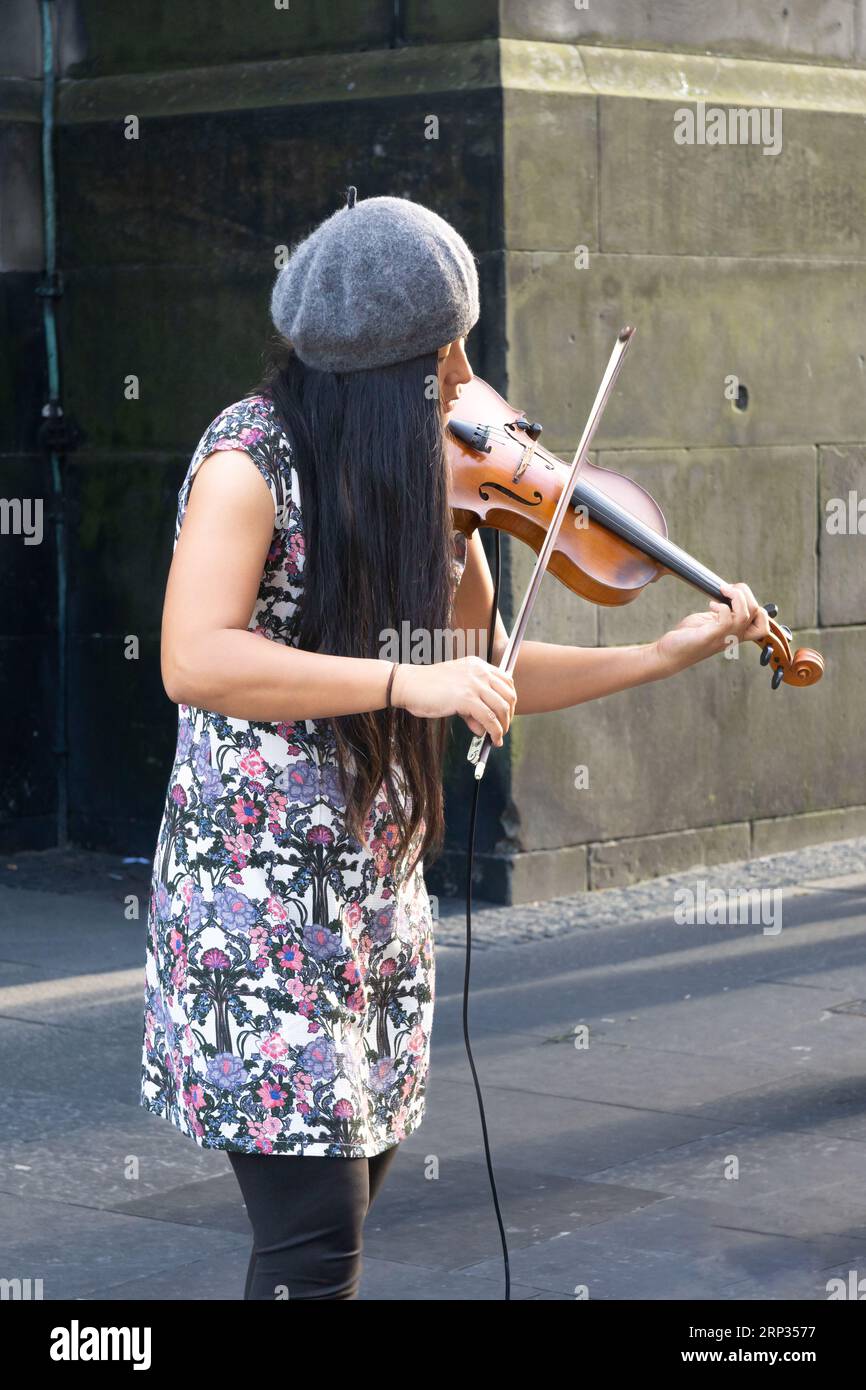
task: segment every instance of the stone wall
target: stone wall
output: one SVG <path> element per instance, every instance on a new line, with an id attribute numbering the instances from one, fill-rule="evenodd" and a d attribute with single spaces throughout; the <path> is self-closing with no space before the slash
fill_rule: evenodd
<path id="1" fill-rule="evenodd" d="M 864 156 L 866 152 L 866 34 L 862 4 L 831 0 L 757 6 L 737 0 L 590 3 L 585 10 L 551 0 L 304 2 L 250 11 L 226 0 L 120 7 L 105 0 L 61 4 L 58 172 L 64 401 L 88 436 L 67 464 L 68 509 L 75 537 L 70 556 L 70 826 L 78 843 L 149 854 L 172 755 L 175 716 L 158 679 L 159 621 L 177 487 L 203 426 L 259 375 L 275 245 L 290 242 L 339 204 L 350 181 L 366 196 L 399 192 L 433 205 L 458 226 L 479 256 L 484 310 L 468 346 L 477 371 L 543 423 L 548 448 L 572 451 L 617 329 L 630 320 L 639 330 L 598 441 L 597 461 L 638 477 L 663 506 L 672 538 L 722 574 L 746 580 L 829 665 L 819 687 L 772 693 L 755 649 L 597 704 L 518 721 L 482 785 L 478 893 L 513 902 L 624 882 L 668 870 L 865 831 L 866 809 L 860 742 L 866 592 L 862 536 L 827 534 L 825 511 L 831 498 L 866 493 Z M 15 0 L 0 80 L 0 295 L 7 350 L 0 363 L 3 496 L 48 485 L 47 466 L 34 447 L 45 378 L 37 284 L 41 264 L 37 7 Z M 0 623 L 5 718 L 0 833 L 5 848 L 53 843 L 56 759 L 51 754 L 54 565 L 50 544 L 24 549 L 4 536 L 0 556 L 8 601 Z M 601 644 L 649 640 L 704 600 L 668 577 L 625 610 L 596 609 L 548 578 L 532 634 L 552 641 Z M 701 99 L 709 106 L 781 109 L 783 147 L 677 145 L 675 113 Z M 448 776 L 451 851 L 429 873 L 431 888 L 459 886 L 469 777 L 456 729 Z M 513 617 L 533 556 L 506 541 L 503 613 Z M 724 395 L 731 375 L 745 388 L 739 407 Z M 139 661 L 123 658 L 127 634 L 141 640 Z M 128 374 L 140 379 L 140 400 L 123 398 Z M 139 139 L 123 137 L 127 116 L 139 118 Z"/>

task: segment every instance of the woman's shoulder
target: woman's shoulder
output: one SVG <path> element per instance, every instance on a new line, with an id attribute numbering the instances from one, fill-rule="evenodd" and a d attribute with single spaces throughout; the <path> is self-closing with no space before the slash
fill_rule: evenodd
<path id="1" fill-rule="evenodd" d="M 265 395 L 252 395 L 240 399 L 222 408 L 204 431 L 193 454 L 181 492 L 181 501 L 200 465 L 210 454 L 224 450 L 245 451 L 264 478 L 272 494 L 276 511 L 289 506 L 296 497 L 297 489 L 293 466 L 291 445 L 272 399 Z"/>
<path id="2" fill-rule="evenodd" d="M 212 420 L 202 435 L 195 453 L 201 459 L 214 450 L 238 447 L 253 451 L 275 450 L 291 455 L 291 447 L 273 401 L 269 396 L 254 395 L 242 398 L 224 407 Z"/>

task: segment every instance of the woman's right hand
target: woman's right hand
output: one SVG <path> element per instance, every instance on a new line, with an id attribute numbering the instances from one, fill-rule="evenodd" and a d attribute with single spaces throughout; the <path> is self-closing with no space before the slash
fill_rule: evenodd
<path id="1" fill-rule="evenodd" d="M 471 656 L 429 664 L 401 663 L 395 673 L 392 688 L 392 704 L 418 717 L 439 718 L 457 714 L 463 718 L 474 735 L 489 733 L 495 746 L 501 746 L 514 714 L 517 697 L 513 678 L 477 656 Z"/>

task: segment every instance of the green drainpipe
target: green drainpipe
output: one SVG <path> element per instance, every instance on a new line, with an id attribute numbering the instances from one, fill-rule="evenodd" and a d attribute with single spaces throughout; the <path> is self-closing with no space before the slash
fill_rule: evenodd
<path id="1" fill-rule="evenodd" d="M 53 163 L 55 84 L 52 0 L 41 0 L 42 62 L 42 164 L 43 180 L 44 276 L 36 292 L 42 299 L 48 394 L 38 438 L 50 462 L 57 579 L 57 646 L 56 713 L 53 750 L 56 767 L 57 809 L 56 845 L 62 848 L 68 845 L 68 758 L 67 725 L 68 674 L 67 665 L 67 547 L 64 484 L 62 463 L 65 453 L 74 446 L 60 401 L 60 374 L 54 301 L 62 294 L 62 282 L 56 267 L 56 200 Z"/>

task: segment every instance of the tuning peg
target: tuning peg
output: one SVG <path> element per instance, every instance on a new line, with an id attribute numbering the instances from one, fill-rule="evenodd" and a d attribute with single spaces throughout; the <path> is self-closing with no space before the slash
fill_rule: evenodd
<path id="1" fill-rule="evenodd" d="M 791 629 L 785 625 L 780 625 L 782 631 L 788 641 L 791 641 L 793 635 Z"/>
<path id="2" fill-rule="evenodd" d="M 777 667 L 773 674 L 771 681 L 771 686 L 773 690 L 776 690 L 782 682 L 784 675 L 784 671 L 782 667 Z"/>
<path id="3" fill-rule="evenodd" d="M 773 648 L 771 644 L 769 644 L 762 649 L 760 659 L 760 664 L 764 666 L 768 665 L 771 659 L 773 652 Z"/>
<path id="4" fill-rule="evenodd" d="M 778 607 L 775 603 L 771 602 L 763 605 L 770 618 L 775 618 L 778 613 Z"/>

